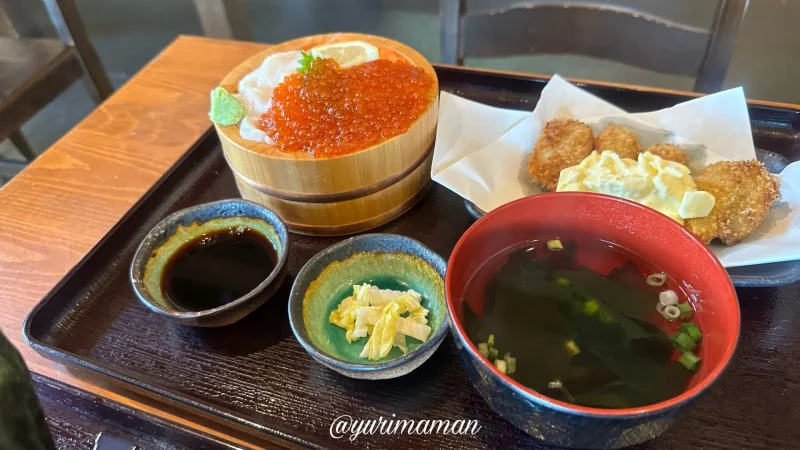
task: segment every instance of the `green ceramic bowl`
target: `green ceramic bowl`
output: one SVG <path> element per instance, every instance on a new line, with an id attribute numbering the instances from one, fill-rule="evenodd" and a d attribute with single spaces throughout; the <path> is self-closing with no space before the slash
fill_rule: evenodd
<path id="1" fill-rule="evenodd" d="M 290 323 L 297 339 L 314 358 L 330 368 L 350 377 L 366 379 L 386 379 L 404 375 L 417 367 L 430 357 L 445 337 L 447 330 L 447 314 L 443 281 L 446 263 L 441 257 L 417 241 L 403 236 L 388 234 L 367 234 L 345 240 L 319 253 L 306 264 L 296 278 L 290 297 L 289 308 Z M 330 314 L 344 298 L 352 295 L 352 285 L 368 283 L 383 289 L 414 290 L 422 294 L 422 306 L 429 310 L 428 323 L 432 330 L 429 340 L 423 342 L 407 337 L 408 354 L 404 354 L 400 349 L 394 347 L 386 358 L 374 361 L 358 357 L 368 338 L 348 344 L 344 330 L 328 322 Z"/>

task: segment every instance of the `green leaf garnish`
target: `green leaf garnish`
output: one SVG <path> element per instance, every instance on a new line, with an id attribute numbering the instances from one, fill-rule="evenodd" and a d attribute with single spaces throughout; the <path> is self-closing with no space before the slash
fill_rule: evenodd
<path id="1" fill-rule="evenodd" d="M 299 62 L 300 65 L 297 71 L 301 73 L 306 73 L 311 67 L 312 63 L 315 58 L 309 53 L 304 53 L 306 52 L 301 51 L 302 56 Z"/>

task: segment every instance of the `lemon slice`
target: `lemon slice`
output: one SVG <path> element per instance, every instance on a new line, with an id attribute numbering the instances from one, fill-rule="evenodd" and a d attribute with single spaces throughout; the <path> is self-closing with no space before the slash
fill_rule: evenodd
<path id="1" fill-rule="evenodd" d="M 336 61 L 340 67 L 345 68 L 379 59 L 379 51 L 377 47 L 362 41 L 349 41 L 314 47 L 310 52 L 314 58 L 330 58 Z"/>

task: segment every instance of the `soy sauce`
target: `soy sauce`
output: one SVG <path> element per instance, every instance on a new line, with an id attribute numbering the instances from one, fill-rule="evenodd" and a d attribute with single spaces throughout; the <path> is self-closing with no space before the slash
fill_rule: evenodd
<path id="1" fill-rule="evenodd" d="M 165 297 L 180 309 L 191 311 L 200 311 L 222 306 L 247 294 L 265 280 L 276 266 L 278 259 L 277 253 L 268 239 L 263 235 L 248 228 L 237 228 L 223 230 L 201 236 L 184 244 L 169 260 L 163 273 L 162 286 Z"/>

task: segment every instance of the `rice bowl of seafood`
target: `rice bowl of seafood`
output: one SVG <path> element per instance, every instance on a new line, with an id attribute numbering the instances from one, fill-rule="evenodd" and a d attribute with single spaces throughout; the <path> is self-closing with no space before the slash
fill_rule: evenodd
<path id="1" fill-rule="evenodd" d="M 373 228 L 391 220 L 408 210 L 425 194 L 430 183 L 430 168 L 438 111 L 438 80 L 432 66 L 421 54 L 401 43 L 381 37 L 351 33 L 337 33 L 301 38 L 274 46 L 250 58 L 237 67 L 212 90 L 210 115 L 238 189 L 244 198 L 269 207 L 279 213 L 291 231 L 311 235 L 345 235 Z"/>

